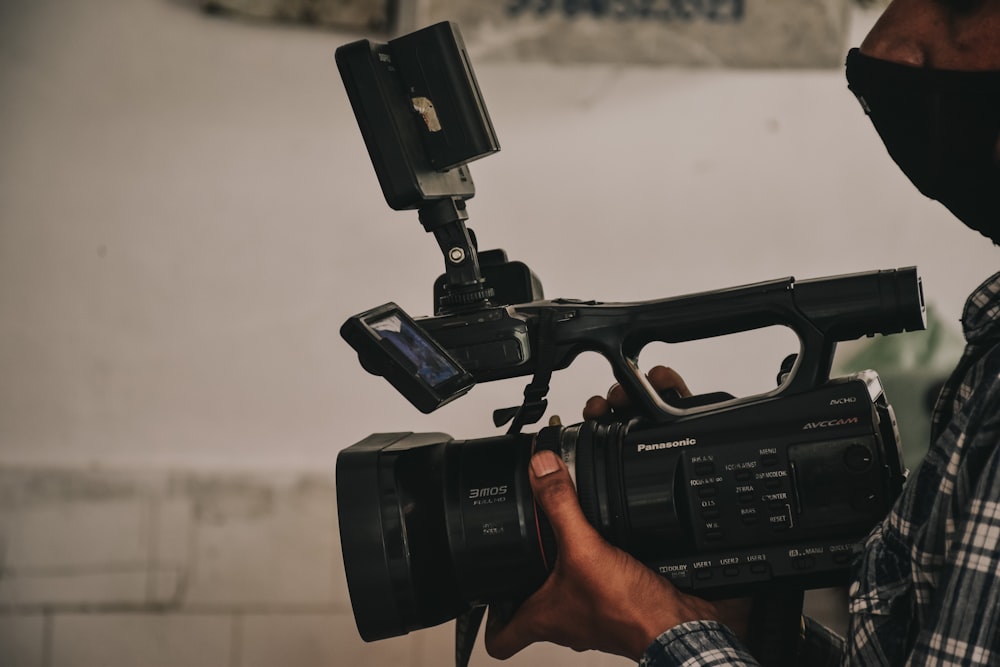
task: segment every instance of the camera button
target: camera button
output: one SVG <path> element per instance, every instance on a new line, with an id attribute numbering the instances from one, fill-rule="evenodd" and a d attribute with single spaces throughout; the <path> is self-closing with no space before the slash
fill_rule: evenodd
<path id="1" fill-rule="evenodd" d="M 702 476 L 711 474 L 715 472 L 715 467 L 713 463 L 709 461 L 702 461 L 694 464 L 694 471 L 696 475 Z"/>
<path id="2" fill-rule="evenodd" d="M 738 481 L 746 481 L 752 479 L 752 471 L 742 469 L 735 472 L 735 479 Z"/>
<path id="3" fill-rule="evenodd" d="M 853 553 L 849 551 L 843 551 L 841 552 L 835 552 L 833 555 L 833 559 L 834 563 L 839 564 L 845 564 L 850 563 L 853 559 Z"/>
<path id="4" fill-rule="evenodd" d="M 787 530 L 789 527 L 789 519 L 787 514 L 781 514 L 777 515 L 771 515 L 769 518 L 770 525 L 773 531 L 780 532 Z"/>
<path id="5" fill-rule="evenodd" d="M 717 496 L 718 491 L 717 487 L 713 486 L 703 486 L 698 489 L 698 493 L 699 497 L 704 498 L 709 498 Z"/>
<path id="6" fill-rule="evenodd" d="M 852 508 L 858 511 L 869 511 L 878 504 L 878 494 L 870 489 L 864 488 L 855 488 L 851 495 L 851 504 Z"/>
<path id="7" fill-rule="evenodd" d="M 705 537 L 706 541 L 713 542 L 717 542 L 723 540 L 723 533 L 718 530 L 713 530 L 706 532 Z"/>
<path id="8" fill-rule="evenodd" d="M 704 567 L 702 568 L 696 568 L 694 571 L 696 579 L 704 581 L 712 578 L 713 574 L 711 567 Z"/>
<path id="9" fill-rule="evenodd" d="M 873 460 L 872 453 L 867 446 L 858 444 L 854 444 L 845 451 L 844 458 L 846 466 L 851 470 L 857 472 L 861 472 L 868 469 L 871 465 Z"/>
<path id="10" fill-rule="evenodd" d="M 776 453 L 766 453 L 761 456 L 761 461 L 763 465 L 768 467 L 777 465 L 778 461 L 778 457 Z"/>
<path id="11" fill-rule="evenodd" d="M 766 563 L 757 562 L 750 565 L 750 571 L 755 574 L 769 574 L 769 568 Z"/>
<path id="12" fill-rule="evenodd" d="M 728 566 L 723 569 L 723 575 L 727 577 L 735 577 L 739 576 L 740 572 L 740 568 L 737 566 Z"/>
<path id="13" fill-rule="evenodd" d="M 805 570 L 812 569 L 815 565 L 815 559 L 811 556 L 800 556 L 792 559 L 792 565 L 795 570 Z"/>

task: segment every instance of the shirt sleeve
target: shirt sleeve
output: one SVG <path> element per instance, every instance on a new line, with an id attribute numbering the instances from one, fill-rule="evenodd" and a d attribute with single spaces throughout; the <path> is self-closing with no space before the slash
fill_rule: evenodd
<path id="1" fill-rule="evenodd" d="M 639 667 L 759 667 L 758 662 L 727 627 L 719 623 L 710 621 L 699 621 L 682 624 L 660 635 L 650 646 L 639 663 Z M 835 667 L 841 663 L 843 652 L 843 640 L 823 626 L 809 618 L 805 618 L 803 634 L 797 664 L 803 667 Z"/>
<path id="2" fill-rule="evenodd" d="M 972 432 L 967 432 L 969 455 L 956 475 L 953 513 L 948 526 L 946 546 L 936 591 L 920 591 L 931 600 L 926 618 L 916 639 L 911 659 L 913 665 L 970 664 L 996 664 L 1000 659 L 1000 419 L 996 391 L 983 405 L 983 419 Z"/>
<path id="3" fill-rule="evenodd" d="M 758 663 L 742 645 L 736 637 L 726 626 L 714 621 L 696 621 L 682 624 L 662 633 L 650 646 L 639 663 L 639 667 L 676 667 L 750 666 L 757 667 Z"/>

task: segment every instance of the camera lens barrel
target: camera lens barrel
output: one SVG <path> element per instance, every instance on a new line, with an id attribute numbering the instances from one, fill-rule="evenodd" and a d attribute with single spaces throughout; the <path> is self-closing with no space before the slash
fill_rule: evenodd
<path id="1" fill-rule="evenodd" d="M 567 427 L 550 427 L 540 431 L 535 449 L 548 448 L 559 452 L 574 478 L 581 507 L 588 520 L 605 539 L 639 557 L 646 555 L 660 555 L 691 546 L 678 511 L 684 495 L 676 488 L 680 474 L 681 454 L 678 450 L 664 452 L 654 459 L 643 459 L 635 456 L 635 436 L 629 437 L 629 423 L 602 424 L 591 421 Z"/>
<path id="2" fill-rule="evenodd" d="M 449 545 L 458 596 L 473 606 L 521 592 L 526 593 L 540 585 L 547 573 L 541 551 L 531 488 L 527 475 L 533 436 L 522 434 L 447 443 L 445 450 L 445 516 L 448 526 Z"/>
<path id="3" fill-rule="evenodd" d="M 405 634 L 411 630 L 449 620 L 457 603 L 454 584 L 440 583 L 439 595 L 429 596 L 422 589 L 420 578 L 426 576 L 424 561 L 435 562 L 424 554 L 448 554 L 448 545 L 443 518 L 444 508 L 440 494 L 425 493 L 427 489 L 440 489 L 443 482 L 439 461 L 449 436 L 442 434 L 381 433 L 372 435 L 339 454 L 336 467 L 339 525 L 344 563 L 355 619 L 362 638 L 369 641 Z M 441 567 L 449 580 L 454 580 L 447 562 Z M 416 471 L 423 475 L 420 485 L 412 483 Z"/>
<path id="4" fill-rule="evenodd" d="M 337 464 L 338 511 L 343 554 L 354 615 L 362 638 L 369 641 L 395 636 L 448 621 L 473 606 L 527 594 L 539 586 L 547 574 L 527 471 L 533 440 L 531 435 L 504 436 L 465 441 L 455 440 L 444 434 L 391 433 L 373 435 L 339 453 Z"/>
<path id="5" fill-rule="evenodd" d="M 558 434 L 558 451 L 567 465 L 576 485 L 578 497 L 584 514 L 592 525 L 608 540 L 623 545 L 628 523 L 624 519 L 624 490 L 622 486 L 620 447 L 622 437 L 627 427 L 620 423 L 605 424 L 589 421 L 567 427 L 550 427 L 539 432 L 536 442 L 536 449 L 546 448 L 546 442 L 555 439 L 547 432 L 551 429 Z"/>

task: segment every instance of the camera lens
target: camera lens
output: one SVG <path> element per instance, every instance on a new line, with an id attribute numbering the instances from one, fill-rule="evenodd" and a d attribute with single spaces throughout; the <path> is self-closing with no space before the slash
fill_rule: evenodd
<path id="1" fill-rule="evenodd" d="M 446 434 L 376 434 L 341 452 L 337 462 L 338 511 L 344 560 L 353 610 L 360 634 L 367 642 L 446 622 L 470 608 L 490 601 L 527 595 L 543 581 L 548 571 L 541 552 L 538 524 L 527 474 L 533 435 L 518 435 L 462 441 L 450 439 Z"/>

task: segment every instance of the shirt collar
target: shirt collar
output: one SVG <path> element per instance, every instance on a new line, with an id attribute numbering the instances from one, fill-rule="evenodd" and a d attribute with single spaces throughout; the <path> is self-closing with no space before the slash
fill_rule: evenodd
<path id="1" fill-rule="evenodd" d="M 970 296 L 966 302 L 962 317 L 963 330 L 968 343 L 978 343 L 995 338 L 1000 338 L 1000 272 L 992 276 L 979 286 Z"/>

